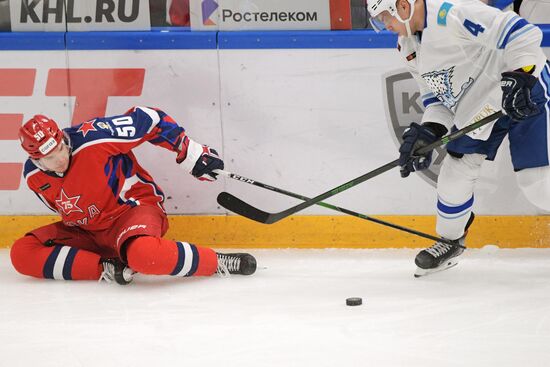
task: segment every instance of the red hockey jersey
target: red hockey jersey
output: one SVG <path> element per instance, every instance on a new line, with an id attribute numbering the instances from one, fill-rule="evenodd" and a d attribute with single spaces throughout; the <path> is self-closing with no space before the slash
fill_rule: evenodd
<path id="1" fill-rule="evenodd" d="M 146 141 L 176 152 L 187 149 L 188 138 L 184 130 L 169 116 L 160 110 L 144 107 L 134 107 L 125 114 L 111 117 L 96 118 L 73 127 L 64 129 L 65 138 L 72 151 L 69 167 L 63 176 L 40 170 L 30 158 L 25 164 L 24 174 L 28 187 L 52 210 L 58 213 L 67 226 L 77 226 L 90 231 L 107 229 L 113 220 L 132 207 L 138 205 L 158 206 L 163 210 L 164 194 L 148 172 L 140 166 L 131 150 Z"/>

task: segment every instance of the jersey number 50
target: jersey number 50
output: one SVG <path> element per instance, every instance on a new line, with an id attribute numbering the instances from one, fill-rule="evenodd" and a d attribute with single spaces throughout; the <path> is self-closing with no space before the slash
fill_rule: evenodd
<path id="1" fill-rule="evenodd" d="M 115 128 L 119 137 L 132 137 L 135 135 L 136 131 L 135 127 L 131 126 L 128 126 L 133 124 L 133 119 L 129 116 L 123 116 L 125 117 L 116 118 L 112 120 L 113 124 L 116 126 Z"/>

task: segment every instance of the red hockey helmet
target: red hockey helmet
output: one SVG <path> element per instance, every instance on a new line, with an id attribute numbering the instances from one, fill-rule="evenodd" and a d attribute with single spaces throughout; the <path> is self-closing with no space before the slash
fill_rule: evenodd
<path id="1" fill-rule="evenodd" d="M 22 148 L 28 153 L 31 158 L 35 159 L 39 159 L 44 157 L 54 150 L 63 139 L 63 132 L 60 130 L 55 121 L 43 115 L 36 115 L 26 122 L 19 130 L 19 136 Z"/>

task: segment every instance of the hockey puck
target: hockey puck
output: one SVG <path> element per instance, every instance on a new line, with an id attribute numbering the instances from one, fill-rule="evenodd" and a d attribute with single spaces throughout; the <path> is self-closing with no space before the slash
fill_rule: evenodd
<path id="1" fill-rule="evenodd" d="M 357 297 L 353 297 L 351 298 L 347 298 L 346 301 L 346 305 L 349 306 L 355 306 L 362 305 L 362 298 Z"/>

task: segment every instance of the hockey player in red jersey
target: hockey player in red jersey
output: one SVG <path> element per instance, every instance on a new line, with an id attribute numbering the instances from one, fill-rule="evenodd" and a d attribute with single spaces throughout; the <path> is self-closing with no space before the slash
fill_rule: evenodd
<path id="1" fill-rule="evenodd" d="M 46 206 L 61 215 L 61 221 L 35 229 L 16 241 L 11 248 L 11 261 L 16 270 L 22 274 L 40 278 L 75 280 L 103 279 L 123 284 L 131 283 L 134 273 L 181 276 L 209 276 L 217 273 L 250 275 L 256 271 L 256 261 L 252 255 L 243 253 L 221 254 L 208 248 L 162 238 L 168 228 L 168 220 L 163 205 L 165 195 L 147 171 L 140 166 L 131 149 L 146 142 L 177 152 L 176 161 L 185 170 L 200 180 L 211 181 L 216 179 L 215 169 L 223 169 L 224 165 L 215 150 L 192 140 L 172 118 L 160 110 L 146 107 L 134 107 L 123 115 L 93 119 L 76 126 L 60 130 L 54 120 L 37 114 L 20 128 L 19 135 L 22 146 L 29 156 L 24 169 L 24 175 L 28 186 Z"/>

